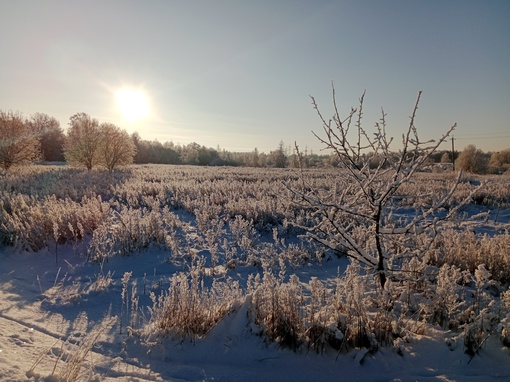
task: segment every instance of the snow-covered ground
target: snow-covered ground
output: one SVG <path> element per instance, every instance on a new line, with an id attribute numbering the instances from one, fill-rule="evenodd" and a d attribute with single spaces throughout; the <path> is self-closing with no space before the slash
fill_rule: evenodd
<path id="1" fill-rule="evenodd" d="M 44 250 L 37 253 L 11 253 L 4 248 L 0 254 L 0 381 L 55 380 L 57 375 L 72 374 L 72 366 L 78 364 L 82 380 L 128 381 L 469 381 L 510 380 L 510 349 L 503 346 L 496 335 L 490 337 L 477 355 L 472 358 L 464 352 L 463 343 L 455 343 L 454 333 L 449 347 L 445 342 L 445 332 L 429 326 L 407 343 L 402 343 L 397 347 L 381 348 L 372 355 L 363 348 L 339 354 L 330 349 L 324 354 L 304 350 L 295 352 L 266 341 L 255 333 L 247 317 L 247 302 L 226 317 L 203 338 L 193 341 L 182 341 L 140 336 L 120 327 L 119 322 L 108 318 L 117 316 L 121 308 L 122 275 L 126 272 L 133 272 L 132 280 L 137 279 L 141 306 L 148 303 L 148 290 L 164 289 L 167 277 L 175 271 L 175 266 L 167 261 L 168 254 L 155 248 L 129 257 L 113 257 L 101 270 L 99 264 L 88 262 L 70 247 L 60 247 L 57 266 L 54 253 Z M 337 267 L 346 265 L 336 258 L 325 265 L 317 265 L 305 271 L 317 276 L 334 274 Z M 113 275 L 112 284 L 104 288 L 93 288 L 100 273 Z M 90 352 L 84 352 L 87 343 L 95 343 Z M 241 279 L 247 275 L 236 274 Z M 99 333 L 102 324 L 104 330 Z"/>

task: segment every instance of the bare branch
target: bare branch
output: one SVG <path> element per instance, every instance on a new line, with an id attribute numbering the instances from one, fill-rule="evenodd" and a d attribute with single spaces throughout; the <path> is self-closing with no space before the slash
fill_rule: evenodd
<path id="1" fill-rule="evenodd" d="M 396 270 L 388 268 L 388 263 L 400 255 L 411 256 L 413 252 L 408 250 L 408 246 L 420 233 L 427 233 L 433 237 L 437 225 L 457 212 L 460 206 L 453 208 L 441 218 L 438 213 L 452 197 L 460 180 L 460 174 L 450 189 L 428 206 L 420 210 L 412 206 L 407 207 L 406 202 L 412 195 L 397 196 L 397 192 L 405 184 L 410 182 L 426 161 L 450 135 L 457 125 L 453 124 L 439 140 L 420 141 L 415 123 L 422 92 L 419 92 L 410 117 L 409 125 L 402 137 L 402 148 L 396 152 L 391 149 L 393 138 L 387 136 L 386 115 L 381 107 L 381 119 L 376 123 L 373 138 L 362 126 L 365 91 L 359 100 L 359 107 L 351 110 L 346 119 L 341 117 L 337 103 L 335 88 L 332 84 L 333 116 L 331 120 L 326 121 L 312 96 L 312 104 L 322 122 L 323 135 L 313 133 L 319 141 L 336 156 L 340 167 L 339 177 L 342 181 L 343 190 L 339 192 L 327 192 L 303 186 L 301 191 L 293 190 L 287 185 L 296 199 L 314 211 L 318 224 L 307 228 L 310 238 L 336 251 L 342 246 L 347 255 L 373 268 L 379 276 L 383 288 L 387 276 Z M 410 221 L 401 221 L 393 212 L 399 208 L 415 208 L 416 216 Z M 350 128 L 353 118 L 357 118 L 355 123 L 357 132 L 355 144 L 351 145 L 349 141 Z M 397 253 L 392 253 L 392 248 L 398 248 Z"/>

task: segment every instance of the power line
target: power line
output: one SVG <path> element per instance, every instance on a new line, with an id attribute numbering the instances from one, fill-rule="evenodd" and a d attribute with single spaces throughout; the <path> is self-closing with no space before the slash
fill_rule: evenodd
<path id="1" fill-rule="evenodd" d="M 456 138 L 456 139 L 461 140 L 487 139 L 507 138 L 510 138 L 510 135 L 501 135 L 489 136 L 485 135 L 483 136 L 471 136 L 465 137 L 461 136 Z"/>

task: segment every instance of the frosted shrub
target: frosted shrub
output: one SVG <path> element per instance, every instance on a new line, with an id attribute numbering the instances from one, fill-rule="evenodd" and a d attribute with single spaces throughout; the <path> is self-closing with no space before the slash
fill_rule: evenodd
<path id="1" fill-rule="evenodd" d="M 258 239 L 258 235 L 255 230 L 253 226 L 253 221 L 249 221 L 244 218 L 240 215 L 236 215 L 234 219 L 229 221 L 229 224 L 228 224 L 232 238 L 232 242 L 243 252 L 247 252 L 254 247 Z"/>
<path id="2" fill-rule="evenodd" d="M 29 197 L 18 194 L 19 195 L 13 195 L 9 198 L 4 196 L 0 201 L 0 235 L 2 243 L 19 247 L 21 249 L 39 249 L 45 246 L 47 242 L 47 232 L 49 232 L 49 227 L 45 227 L 44 224 L 33 227 L 31 222 L 36 221 L 40 221 L 42 216 L 42 211 L 39 209 L 31 209 L 34 199 Z"/>
<path id="3" fill-rule="evenodd" d="M 305 289 L 295 275 L 290 276 L 289 281 L 284 283 L 285 277 L 281 271 L 278 278 L 265 269 L 262 281 L 258 277 L 250 277 L 248 281 L 248 291 L 252 296 L 253 307 L 252 318 L 261 329 L 263 335 L 282 346 L 297 350 L 303 346 L 321 353 L 330 348 L 338 350 L 349 350 L 353 348 L 365 348 L 375 351 L 380 346 L 391 344 L 393 340 L 404 335 L 404 331 L 399 325 L 398 320 L 391 312 L 391 301 L 381 301 L 379 296 L 376 300 L 372 297 L 374 281 L 367 276 L 360 276 L 360 266 L 355 262 L 348 267 L 343 276 L 337 277 L 335 290 L 331 290 L 316 278 L 312 278 Z"/>
<path id="4" fill-rule="evenodd" d="M 148 211 L 144 209 L 135 209 L 123 208 L 120 213 L 112 213 L 106 223 L 94 231 L 92 239 L 89 248 L 89 257 L 95 260 L 101 260 L 118 254 L 125 255 L 144 250 L 152 243 L 165 246 L 167 242 L 166 231 L 163 225 L 164 221 L 160 211 Z"/>
<path id="5" fill-rule="evenodd" d="M 475 310 L 479 314 L 487 305 L 491 300 L 486 290 L 490 286 L 491 274 L 486 268 L 484 264 L 480 264 L 477 268 L 474 273 L 474 279 L 476 288 Z"/>
<path id="6" fill-rule="evenodd" d="M 89 286 L 90 291 L 96 292 L 100 292 L 105 291 L 112 285 L 113 281 L 113 276 L 114 272 L 110 271 L 109 271 L 105 274 L 102 269 L 100 273 L 96 275 L 96 279 L 91 283 L 90 288 Z"/>
<path id="7" fill-rule="evenodd" d="M 461 271 L 454 265 L 443 265 L 438 272 L 435 289 L 430 302 L 426 303 L 423 309 L 429 313 L 431 321 L 444 327 L 451 327 L 455 328 L 459 327 L 458 318 L 461 312 L 465 310 L 466 306 L 463 289 L 461 285 L 465 277 Z"/>
<path id="8" fill-rule="evenodd" d="M 501 296 L 503 307 L 503 318 L 499 327 L 500 337 L 501 342 L 507 347 L 510 347 L 510 290 L 505 291 Z"/>
<path id="9" fill-rule="evenodd" d="M 75 202 L 79 202 L 85 197 L 90 198 L 100 196 L 104 201 L 109 198 L 115 185 L 123 183 L 131 178 L 131 169 L 124 169 L 113 172 L 95 170 L 90 172 L 64 166 L 48 166 L 32 165 L 18 168 L 15 173 L 9 173 L 0 178 L 0 192 L 3 191 L 13 194 L 21 194 L 33 196 L 39 199 L 42 199 L 47 196 L 53 196 L 59 199 L 69 199 Z"/>
<path id="10" fill-rule="evenodd" d="M 492 279 L 502 284 L 506 284 L 510 282 L 510 258 L 508 255 L 508 248 L 510 248 L 510 235 L 508 232 L 491 236 L 487 235 L 477 235 L 471 230 L 464 230 L 458 231 L 450 228 L 445 230 L 436 237 L 436 243 L 433 248 L 429 252 L 431 255 L 431 262 L 439 266 L 445 263 L 455 265 L 463 270 L 467 270 L 473 274 L 480 264 L 484 264 L 486 268 L 492 275 Z"/>
<path id="11" fill-rule="evenodd" d="M 193 339 L 204 335 L 222 318 L 238 306 L 242 298 L 238 282 L 229 279 L 224 282 L 215 281 L 211 287 L 206 287 L 196 269 L 191 271 L 189 275 L 182 273 L 174 275 L 170 281 L 170 286 L 167 291 L 163 292 L 158 296 L 151 291 L 150 297 L 152 301 L 152 306 L 149 310 L 151 316 L 147 330 L 180 339 L 188 338 Z"/>
<path id="12" fill-rule="evenodd" d="M 313 243 L 309 243 L 305 244 L 301 242 L 299 243 L 290 243 L 283 248 L 280 255 L 285 258 L 292 268 L 297 268 L 306 264 L 309 264 L 318 260 L 322 260 L 315 255 Z"/>
<path id="13" fill-rule="evenodd" d="M 493 334 L 498 327 L 499 319 L 497 315 L 492 310 L 493 306 L 489 306 L 481 311 L 478 315 L 471 313 L 471 322 L 464 325 L 464 347 L 466 353 L 473 356 L 478 353 L 478 352 L 490 335 Z"/>
<path id="14" fill-rule="evenodd" d="M 263 276 L 263 280 L 254 291 L 252 300 L 254 307 L 254 322 L 261 327 L 262 334 L 271 340 L 275 341 L 281 346 L 290 348 L 296 350 L 300 347 L 303 341 L 303 325 L 300 311 L 303 309 L 303 301 L 301 297 L 301 287 L 296 276 L 291 276 L 289 283 L 284 283 L 269 272 L 265 271 Z"/>
<path id="15" fill-rule="evenodd" d="M 214 273 L 219 261 L 219 252 L 222 239 L 226 232 L 224 228 L 225 223 L 223 219 L 205 214 L 196 211 L 195 214 L 197 217 L 197 225 L 202 234 L 198 236 L 199 244 L 209 252 L 210 261 L 213 272 Z"/>
<path id="16" fill-rule="evenodd" d="M 82 176 L 82 172 L 61 167 L 32 166 L 0 179 L 0 220 L 0 229 L 2 240 L 5 244 L 14 245 L 21 249 L 38 250 L 54 242 L 60 244 L 70 241 L 76 242 L 88 235 L 102 222 L 109 208 L 108 204 L 104 203 L 99 195 L 107 195 L 110 185 L 120 180 L 117 174 L 105 177 L 95 172 Z"/>
<path id="17" fill-rule="evenodd" d="M 466 323 L 463 325 L 464 341 L 465 352 L 473 357 L 483 345 L 486 339 L 497 330 L 500 319 L 499 315 L 497 314 L 496 303 L 490 296 L 488 292 L 492 282 L 490 273 L 483 264 L 480 264 L 474 273 L 473 280 L 475 287 L 473 294 L 473 301 L 471 306 L 467 309 L 466 314 L 469 316 L 465 318 Z"/>
<path id="18" fill-rule="evenodd" d="M 338 320 L 340 326 L 340 330 L 344 333 L 347 343 L 356 348 L 363 347 L 369 348 L 375 344 L 372 338 L 368 310 L 368 302 L 366 294 L 368 281 L 367 277 L 360 276 L 360 265 L 357 261 L 353 261 L 348 267 L 342 280 L 337 288 L 338 295 L 335 297 L 341 299 L 343 309 L 337 313 L 339 315 Z"/>
<path id="19" fill-rule="evenodd" d="M 304 309 L 306 313 L 305 320 L 305 325 L 306 329 L 305 334 L 308 348 L 313 349 L 322 354 L 325 350 L 326 346 L 332 346 L 339 349 L 339 341 L 343 339 L 344 335 L 338 327 L 338 323 L 335 319 L 335 313 L 339 313 L 338 311 L 331 313 L 327 308 L 330 302 L 331 297 L 330 293 L 315 276 L 309 282 L 309 292 L 310 294 Z"/>
<path id="20" fill-rule="evenodd" d="M 403 292 L 399 283 L 388 281 L 382 294 L 377 291 L 377 280 L 366 274 L 358 262 L 353 261 L 347 268 L 344 274 L 336 278 L 336 287 L 333 295 L 327 306 L 334 323 L 330 322 L 329 326 L 330 332 L 329 343 L 340 350 L 346 350 L 363 347 L 375 352 L 381 346 L 391 345 L 400 338 L 407 337 L 409 331 L 414 329 L 409 324 L 406 310 L 399 306 L 398 296 Z"/>
<path id="21" fill-rule="evenodd" d="M 228 235 L 223 238 L 221 246 L 224 253 L 225 260 L 227 267 L 232 269 L 240 265 L 245 265 L 249 264 L 254 265 L 260 262 L 263 255 L 263 251 L 260 245 L 259 240 L 260 236 L 255 229 L 252 221 L 249 221 L 240 215 L 238 215 L 234 218 L 229 220 L 227 230 L 224 232 Z"/>
<path id="22" fill-rule="evenodd" d="M 231 168 L 211 167 L 205 168 L 193 166 L 133 166 L 133 180 L 128 183 L 115 187 L 115 198 L 123 204 L 129 204 L 134 207 L 146 207 L 140 195 L 150 196 L 160 201 L 161 205 L 193 214 L 197 211 L 210 217 L 220 217 L 228 220 L 235 219 L 238 215 L 251 222 L 253 228 L 259 231 L 270 231 L 274 226 L 282 223 L 285 218 L 293 218 L 297 213 L 294 208 L 288 208 L 288 201 L 277 198 L 280 192 L 282 180 L 289 178 L 287 170 L 243 168 Z M 310 173 L 320 179 L 324 174 L 320 169 Z"/>
<path id="23" fill-rule="evenodd" d="M 80 202 L 75 202 L 69 199 L 60 200 L 53 196 L 44 197 L 41 201 L 35 197 L 18 194 L 7 197 L 0 194 L 0 237 L 3 243 L 23 249 L 36 251 L 48 246 L 52 238 L 57 243 L 64 243 L 70 241 L 75 242 L 84 238 L 86 234 L 91 234 L 104 219 L 108 210 L 108 206 L 98 198 L 83 197 Z"/>

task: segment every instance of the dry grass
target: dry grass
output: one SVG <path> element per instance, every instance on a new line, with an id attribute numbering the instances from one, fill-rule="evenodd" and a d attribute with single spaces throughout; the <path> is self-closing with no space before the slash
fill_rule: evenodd
<path id="1" fill-rule="evenodd" d="M 27 378 L 42 378 L 35 371 L 39 363 L 46 357 L 55 356 L 53 369 L 50 375 L 44 377 L 44 380 L 50 382 L 73 382 L 82 381 L 99 380 L 98 374 L 94 371 L 95 366 L 90 355 L 98 341 L 111 329 L 117 319 L 107 315 L 102 321 L 97 324 L 92 326 L 85 334 L 79 331 L 71 334 L 66 341 L 60 340 L 52 345 L 50 349 L 41 353 L 37 360 L 27 372 Z M 87 319 L 82 317 L 83 322 L 78 325 L 87 327 Z M 60 347 L 56 346 L 60 341 Z"/>
<path id="2" fill-rule="evenodd" d="M 506 291 L 510 282 L 510 237 L 501 218 L 489 220 L 486 226 L 498 234 L 484 235 L 473 232 L 470 225 L 460 221 L 439 232 L 432 245 L 425 245 L 429 238 L 413 238 L 420 246 L 416 260 L 402 265 L 403 271 L 390 281 L 381 298 L 373 298 L 381 289 L 373 283 L 372 274 L 363 272 L 353 263 L 350 271 L 338 277 L 333 286 L 325 281 L 288 279 L 291 270 L 328 260 L 332 254 L 310 243 L 290 241 L 299 232 L 292 226 L 313 224 L 315 219 L 310 210 L 296 206 L 281 185 L 301 186 L 298 176 L 291 170 L 260 169 L 204 168 L 180 166 L 133 166 L 129 170 L 104 179 L 106 173 L 93 171 L 89 174 L 62 167 L 34 167 L 0 177 L 0 237 L 5 245 L 34 250 L 46 247 L 53 251 L 65 242 L 82 243 L 93 260 L 102 260 L 119 254 L 126 255 L 157 246 L 168 253 L 168 260 L 190 272 L 174 275 L 170 281 L 170 288 L 159 295 L 152 295 L 151 316 L 143 330 L 179 338 L 204 336 L 213 326 L 250 294 L 253 307 L 252 318 L 266 337 L 292 349 L 310 348 L 318 351 L 387 345 L 413 331 L 419 331 L 424 321 L 458 329 L 476 322 L 481 309 L 475 309 L 476 300 L 465 296 L 472 293 L 476 271 L 482 263 L 490 274 L 488 299 L 497 301 L 498 294 Z M 99 272 L 86 289 L 78 285 L 64 288 L 57 281 L 46 297 L 67 305 L 82 294 L 106 290 L 112 284 L 112 275 Z M 446 174 L 418 174 L 416 181 L 405 185 L 402 191 L 433 198 L 433 194 L 444 192 L 455 178 Z M 340 193 L 345 184 L 336 169 L 304 170 L 307 185 L 329 193 Z M 478 208 L 503 209 L 510 198 L 507 177 L 491 177 Z M 225 279 L 233 269 L 255 266 L 249 285 L 231 284 Z M 471 176 L 463 179 L 454 195 L 449 208 L 469 194 L 482 178 Z M 130 286 L 123 326 L 143 322 L 133 318 L 133 298 L 138 297 Z M 90 350 L 90 342 L 84 342 L 84 349 L 75 355 L 78 364 Z M 361 238 L 365 234 L 361 225 L 358 229 Z M 499 317 L 505 323 L 506 309 Z M 471 318 L 461 312 L 476 312 Z M 420 198 L 414 201 L 419 208 Z M 256 282 L 255 273 L 261 274 Z"/>

